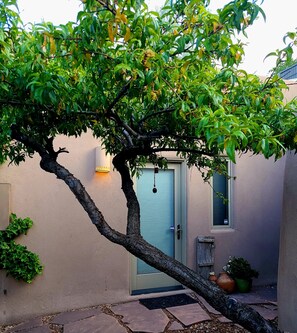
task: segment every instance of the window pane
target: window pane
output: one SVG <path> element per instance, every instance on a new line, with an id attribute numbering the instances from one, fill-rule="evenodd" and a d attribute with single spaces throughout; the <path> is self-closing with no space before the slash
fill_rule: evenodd
<path id="1" fill-rule="evenodd" d="M 225 225 L 229 225 L 229 206 L 228 202 L 229 198 L 228 193 L 229 193 L 228 188 L 229 179 L 224 175 L 221 175 L 217 173 L 215 173 L 213 177 L 213 225 L 218 226 Z"/>

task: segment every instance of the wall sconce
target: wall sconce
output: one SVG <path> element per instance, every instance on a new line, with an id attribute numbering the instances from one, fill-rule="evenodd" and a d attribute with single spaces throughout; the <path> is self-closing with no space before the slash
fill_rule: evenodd
<path id="1" fill-rule="evenodd" d="M 106 151 L 100 147 L 97 147 L 96 150 L 96 169 L 95 167 L 96 172 L 105 173 L 111 172 L 110 171 L 110 155 L 106 153 Z"/>

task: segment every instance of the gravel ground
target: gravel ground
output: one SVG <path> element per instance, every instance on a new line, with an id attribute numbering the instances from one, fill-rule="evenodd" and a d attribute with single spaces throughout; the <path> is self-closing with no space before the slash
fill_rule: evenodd
<path id="1" fill-rule="evenodd" d="M 166 331 L 166 333 L 210 333 L 214 332 L 219 333 L 249 333 L 249 332 L 238 325 L 233 323 L 222 323 L 218 321 L 213 320 L 211 321 L 205 322 L 193 325 L 189 329 L 180 331 Z M 277 325 L 277 321 L 275 320 L 274 322 L 276 326 Z"/>
<path id="2" fill-rule="evenodd" d="M 190 326 L 182 330 L 174 330 L 176 331 L 169 330 L 165 330 L 164 333 L 223 333 L 250 333 L 238 325 L 233 323 L 227 322 L 229 323 L 223 323 L 218 320 L 218 316 L 212 315 L 212 321 L 206 321 L 196 324 Z M 43 316 L 42 319 L 44 325 L 48 325 L 52 333 L 63 333 L 63 326 L 60 325 L 50 324 L 50 322 L 53 316 Z M 15 325 L 11 325 L 7 326 L 0 326 L 0 333 L 5 333 L 9 332 Z M 272 322 L 277 326 L 277 319 Z M 129 333 L 132 333 L 132 331 L 128 330 Z M 19 331 L 21 333 L 23 332 Z"/>
<path id="3" fill-rule="evenodd" d="M 223 317 L 220 315 L 216 315 L 207 311 L 206 307 L 205 309 L 211 318 L 211 320 L 206 321 L 195 324 L 185 328 L 182 330 L 176 330 L 174 331 L 169 329 L 172 322 L 176 320 L 170 312 L 165 309 L 163 310 L 169 318 L 170 322 L 167 326 L 167 329 L 162 333 L 214 333 L 212 332 L 221 333 L 247 333 L 249 332 L 238 325 L 228 321 L 226 322 L 222 322 L 218 319 Z M 52 333 L 63 333 L 63 326 L 61 325 L 52 324 L 51 321 L 57 314 L 52 315 L 46 315 L 41 317 L 43 325 L 49 327 Z M 112 310 L 112 305 L 104 304 L 106 305 L 101 305 L 91 308 L 99 308 L 103 312 L 116 318 L 122 325 L 126 327 L 128 333 L 133 333 L 122 321 L 122 317 L 115 314 Z M 16 332 L 12 329 L 15 325 L 2 326 L 0 325 L 0 333 Z M 198 302 L 203 308 L 204 306 L 197 297 Z M 277 326 L 277 318 L 272 322 Z M 26 332 L 30 332 L 22 330 L 18 333 Z M 196 298 L 194 293 L 192 296 Z"/>
<path id="4" fill-rule="evenodd" d="M 165 330 L 164 333 L 220 333 L 246 333 L 250 332 L 246 330 L 233 323 L 222 323 L 213 319 L 212 321 L 208 321 L 193 325 L 186 329 L 174 331 L 170 330 Z M 48 324 L 50 329 L 51 329 L 51 333 L 63 333 L 63 327 L 59 325 Z M 9 330 L 14 326 L 0 326 L 0 332 L 3 333 L 9 332 Z"/>

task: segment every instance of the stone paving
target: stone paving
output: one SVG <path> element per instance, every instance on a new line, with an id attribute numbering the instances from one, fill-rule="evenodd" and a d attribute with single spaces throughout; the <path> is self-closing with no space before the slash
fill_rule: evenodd
<path id="1" fill-rule="evenodd" d="M 198 297 L 200 303 L 171 307 L 164 309 L 149 310 L 137 301 L 133 301 L 119 304 L 109 305 L 102 305 L 89 309 L 84 309 L 69 311 L 54 315 L 35 318 L 11 327 L 7 327 L 0 332 L 21 333 L 52 333 L 56 332 L 71 333 L 158 333 L 181 330 L 185 330 L 190 326 L 200 322 L 214 320 L 214 314 L 216 319 L 223 323 L 231 322 L 226 318 L 220 315 L 220 313 L 214 309 L 202 298 Z M 233 294 L 232 297 L 250 305 L 266 319 L 273 319 L 277 317 L 276 289 L 270 287 L 265 289 L 259 289 L 247 294 Z"/>

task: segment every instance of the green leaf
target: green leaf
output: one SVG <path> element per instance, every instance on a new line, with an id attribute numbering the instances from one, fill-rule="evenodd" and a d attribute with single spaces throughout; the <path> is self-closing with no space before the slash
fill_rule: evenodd
<path id="1" fill-rule="evenodd" d="M 126 70 L 131 71 L 132 69 L 130 66 L 124 63 L 122 63 L 117 65 L 116 65 L 114 69 L 115 72 L 117 72 L 121 70 Z"/>
<path id="2" fill-rule="evenodd" d="M 261 148 L 264 155 L 267 156 L 269 152 L 269 142 L 267 138 L 265 138 L 261 140 Z"/>
<path id="3" fill-rule="evenodd" d="M 184 36 L 181 37 L 176 40 L 176 41 L 178 45 L 178 47 L 176 51 L 178 53 L 182 53 L 184 51 L 186 43 L 186 40 Z"/>
<path id="4" fill-rule="evenodd" d="M 145 75 L 145 84 L 149 85 L 154 79 L 155 74 L 153 70 L 149 70 Z"/>
<path id="5" fill-rule="evenodd" d="M 235 140 L 231 138 L 227 138 L 229 139 L 226 139 L 224 145 L 225 145 L 225 149 L 229 159 L 234 163 L 236 163 L 235 158 Z"/>

